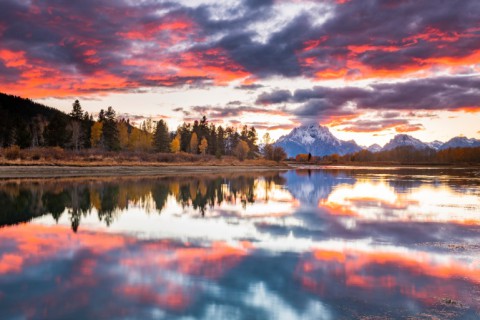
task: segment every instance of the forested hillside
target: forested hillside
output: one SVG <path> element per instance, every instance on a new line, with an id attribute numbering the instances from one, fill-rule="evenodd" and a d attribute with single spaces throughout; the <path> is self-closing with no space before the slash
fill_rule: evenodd
<path id="1" fill-rule="evenodd" d="M 38 146 L 44 143 L 43 132 L 46 126 L 52 119 L 57 118 L 62 119 L 62 121 L 67 122 L 69 118 L 66 114 L 56 109 L 48 107 L 30 100 L 11 95 L 0 93 L 0 146 L 4 147 L 15 144 L 23 147 Z"/>
<path id="2" fill-rule="evenodd" d="M 23 149 L 41 147 L 59 147 L 63 149 L 76 150 L 91 149 L 109 151 L 134 151 L 168 153 L 185 153 L 216 156 L 218 158 L 224 155 L 237 157 L 241 160 L 248 158 L 253 159 L 259 155 L 258 138 L 255 127 L 242 126 L 238 129 L 232 126 L 228 127 L 217 126 L 209 122 L 205 116 L 198 120 L 191 123 L 184 123 L 171 132 L 164 120 L 154 121 L 147 119 L 138 127 L 131 125 L 128 119 L 118 118 L 114 109 L 110 106 L 105 110 L 100 110 L 96 119 L 91 115 L 84 111 L 78 99 L 73 102 L 71 112 L 67 114 L 55 109 L 36 103 L 31 100 L 4 94 L 0 94 L 0 147 L 18 147 Z"/>

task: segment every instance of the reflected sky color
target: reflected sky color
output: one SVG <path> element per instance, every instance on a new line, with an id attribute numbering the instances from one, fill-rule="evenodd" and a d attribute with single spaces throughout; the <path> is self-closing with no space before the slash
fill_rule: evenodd
<path id="1" fill-rule="evenodd" d="M 480 182 L 472 170 L 362 170 L 303 170 L 240 175 L 220 174 L 216 176 L 39 180 L 33 181 L 0 181 L 0 309 L 1 319 L 87 319 L 91 318 L 200 319 L 329 319 L 360 317 L 474 319 L 480 316 L 480 226 Z"/>
<path id="2" fill-rule="evenodd" d="M 398 192 L 385 181 L 374 182 L 366 180 L 359 181 L 353 185 L 342 185 L 338 187 L 324 200 L 320 201 L 319 206 L 328 210 L 334 215 L 352 216 L 358 219 L 377 221 L 379 220 L 400 221 L 438 222 L 480 225 L 480 217 L 478 213 L 480 206 L 480 199 L 478 191 L 474 189 L 460 190 L 456 191 L 447 185 L 433 186 L 425 184 L 411 189 L 404 193 Z"/>

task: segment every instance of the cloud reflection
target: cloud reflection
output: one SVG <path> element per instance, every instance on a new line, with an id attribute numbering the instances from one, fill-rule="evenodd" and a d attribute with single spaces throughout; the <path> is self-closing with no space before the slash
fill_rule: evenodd
<path id="1" fill-rule="evenodd" d="M 476 298 L 480 282 L 480 265 L 476 258 L 479 252 L 479 183 L 468 173 L 464 174 L 414 171 L 328 170 L 306 170 L 203 177 L 174 177 L 78 179 L 23 181 L 0 181 L 0 304 L 1 315 L 5 318 L 119 318 L 140 317 L 146 319 L 170 318 L 289 319 L 330 319 L 369 316 L 400 318 L 426 316 L 444 318 L 446 312 L 453 318 L 475 318 L 480 311 L 480 303 Z"/>

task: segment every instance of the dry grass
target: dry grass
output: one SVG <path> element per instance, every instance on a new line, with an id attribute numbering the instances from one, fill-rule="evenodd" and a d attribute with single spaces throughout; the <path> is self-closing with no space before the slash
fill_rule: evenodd
<path id="1" fill-rule="evenodd" d="M 36 148 L 21 150 L 8 148 L 0 150 L 0 166 L 75 166 L 80 167 L 113 166 L 222 166 L 278 166 L 283 164 L 263 159 L 259 159 L 240 161 L 234 157 L 226 156 L 219 159 L 209 155 L 204 156 L 185 153 L 178 153 L 174 154 L 166 153 L 134 152 L 110 152 L 98 150 L 86 150 L 78 151 L 64 150 L 60 148 Z"/>

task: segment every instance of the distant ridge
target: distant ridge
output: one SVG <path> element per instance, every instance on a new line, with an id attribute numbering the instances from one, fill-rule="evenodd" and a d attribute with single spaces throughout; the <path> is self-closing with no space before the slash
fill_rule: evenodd
<path id="1" fill-rule="evenodd" d="M 468 147 L 480 147 L 480 140 L 473 138 L 469 139 L 465 137 L 455 137 L 444 143 L 438 140 L 427 143 L 406 134 L 399 134 L 395 136 L 383 147 L 377 144 L 374 144 L 368 147 L 362 147 L 352 140 L 348 141 L 340 140 L 333 135 L 327 127 L 316 125 L 311 125 L 307 126 L 301 126 L 293 129 L 290 133 L 279 138 L 274 144 L 280 146 L 286 151 L 288 157 L 294 157 L 299 154 L 305 154 L 310 153 L 314 156 L 322 156 L 334 154 L 344 155 L 349 153 L 353 153 L 364 149 L 374 153 L 382 151 L 386 151 L 401 147 L 413 147 L 414 149 L 421 150 L 427 149 L 440 150 L 451 148 Z"/>
<path id="2" fill-rule="evenodd" d="M 427 149 L 431 147 L 427 144 L 417 139 L 405 134 L 398 134 L 392 139 L 380 150 L 385 151 L 386 151 L 394 149 L 398 147 L 402 147 L 407 146 L 412 147 L 419 150 L 423 149 Z"/>
<path id="3" fill-rule="evenodd" d="M 289 134 L 279 138 L 275 144 L 282 147 L 286 152 L 289 157 L 294 157 L 298 154 L 303 153 L 310 153 L 314 156 L 322 156 L 336 153 L 342 155 L 355 152 L 362 150 L 363 149 L 353 141 L 344 141 L 337 138 L 331 133 L 327 127 L 316 125 L 296 127 Z"/>
<path id="4" fill-rule="evenodd" d="M 462 148 L 469 147 L 480 147 L 480 140 L 475 139 L 473 138 L 469 139 L 465 137 L 455 137 L 440 146 L 439 149 L 457 148 L 462 147 Z"/>

